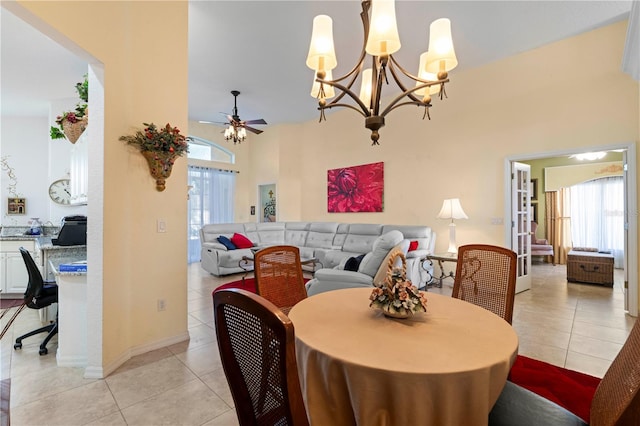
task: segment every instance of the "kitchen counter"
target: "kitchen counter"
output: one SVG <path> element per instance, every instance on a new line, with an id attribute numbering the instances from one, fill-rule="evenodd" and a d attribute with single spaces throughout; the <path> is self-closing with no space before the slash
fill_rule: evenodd
<path id="1" fill-rule="evenodd" d="M 54 280 L 56 272 L 57 266 L 62 263 L 68 263 L 87 259 L 87 245 L 63 246 L 53 245 L 51 241 L 51 237 L 44 236 L 36 239 L 36 250 L 41 251 L 43 278 L 46 280 Z M 73 275 L 78 275 L 78 272 L 72 272 Z M 65 272 L 61 274 L 69 274 Z"/>

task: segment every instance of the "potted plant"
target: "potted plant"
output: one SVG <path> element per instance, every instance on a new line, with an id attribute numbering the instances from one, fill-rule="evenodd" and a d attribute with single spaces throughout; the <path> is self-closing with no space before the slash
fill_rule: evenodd
<path id="1" fill-rule="evenodd" d="M 57 116 L 55 121 L 57 126 L 51 126 L 50 131 L 50 135 L 51 139 L 56 139 L 67 138 L 71 143 L 75 143 L 85 130 L 88 124 L 88 84 L 87 75 L 85 74 L 83 82 L 77 83 L 75 87 L 81 100 L 76 105 L 75 110 L 63 112 L 62 115 Z"/>
<path id="2" fill-rule="evenodd" d="M 162 192 L 165 188 L 165 181 L 170 176 L 173 165 L 177 157 L 181 156 L 188 152 L 188 142 L 192 139 L 181 134 L 177 127 L 172 127 L 168 122 L 164 127 L 159 129 L 154 123 L 143 123 L 145 127 L 142 131 L 138 130 L 134 135 L 129 135 L 121 136 L 119 140 L 128 142 L 127 144 L 136 146 L 147 160 L 151 174 L 156 180 L 156 189 Z"/>

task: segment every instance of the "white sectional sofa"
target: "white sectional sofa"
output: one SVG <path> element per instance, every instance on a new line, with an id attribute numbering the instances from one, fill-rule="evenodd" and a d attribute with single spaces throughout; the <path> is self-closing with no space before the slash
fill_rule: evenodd
<path id="1" fill-rule="evenodd" d="M 417 285 L 423 285 L 429 278 L 429 273 L 421 267 L 419 260 L 434 252 L 436 234 L 427 226 L 390 225 L 376 224 L 354 224 L 330 222 L 275 222 L 251 223 L 208 224 L 200 229 L 201 251 L 201 266 L 212 275 L 221 276 L 245 271 L 239 265 L 243 256 L 251 256 L 251 249 L 229 250 L 217 240 L 220 235 L 231 238 L 235 232 L 246 236 L 258 247 L 277 245 L 293 245 L 299 247 L 301 259 L 317 258 L 320 263 L 319 268 L 333 268 L 343 263 L 349 258 L 370 252 L 377 237 L 393 230 L 399 230 L 408 242 L 417 241 L 417 249 L 407 252 L 407 276 Z"/>

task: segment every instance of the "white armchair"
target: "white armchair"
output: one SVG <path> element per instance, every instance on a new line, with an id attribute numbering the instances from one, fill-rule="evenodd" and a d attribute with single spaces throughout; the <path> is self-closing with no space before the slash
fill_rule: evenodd
<path id="1" fill-rule="evenodd" d="M 351 271 L 340 269 L 344 266 L 344 262 L 339 266 L 333 269 L 326 268 L 316 271 L 314 279 L 307 282 L 306 287 L 308 296 L 328 291 L 346 288 L 363 287 L 372 287 L 374 282 L 383 281 L 386 275 L 388 261 L 387 258 L 391 251 L 397 246 L 405 255 L 408 249 L 408 241 L 404 240 L 403 234 L 400 231 L 394 230 L 380 236 L 374 241 L 372 251 L 366 254 L 362 260 L 357 271 Z"/>

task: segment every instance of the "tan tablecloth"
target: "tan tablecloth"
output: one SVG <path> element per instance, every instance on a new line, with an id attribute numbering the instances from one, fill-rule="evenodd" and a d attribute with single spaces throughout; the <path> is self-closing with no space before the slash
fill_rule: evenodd
<path id="1" fill-rule="evenodd" d="M 289 315 L 295 327 L 297 360 L 302 391 L 312 426 L 337 425 L 420 425 L 453 426 L 486 425 L 488 413 L 500 394 L 518 350 L 518 338 L 512 327 L 500 317 L 475 305 L 442 295 L 428 293 L 428 312 L 406 319 L 390 319 L 368 306 L 371 289 L 357 288 L 326 292 L 310 297 L 295 305 Z"/>

